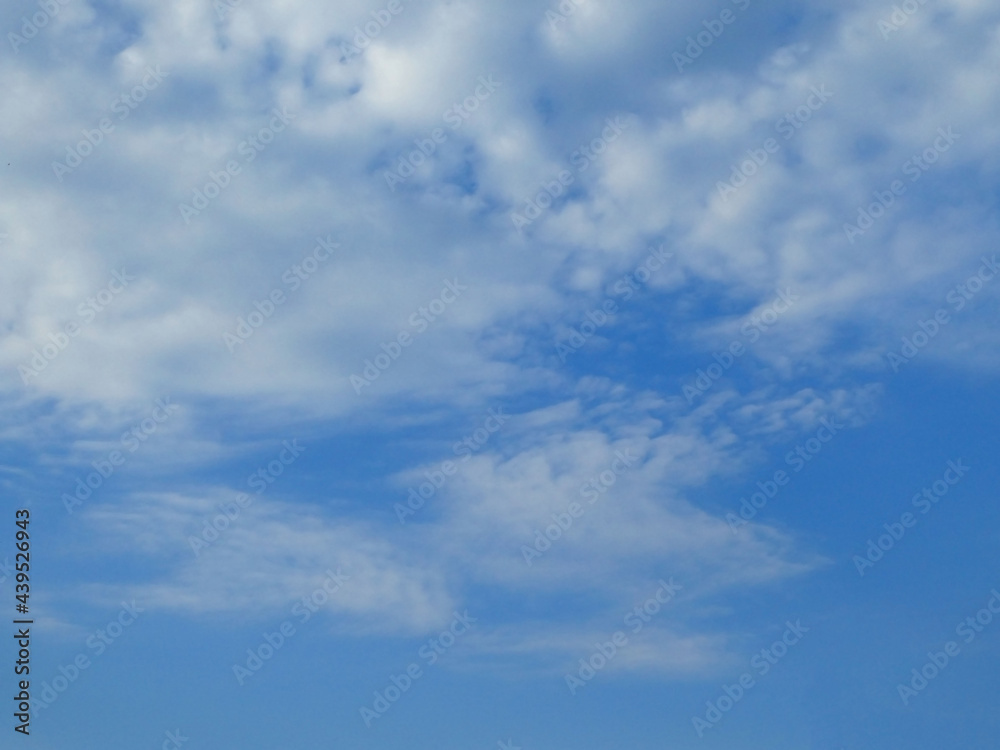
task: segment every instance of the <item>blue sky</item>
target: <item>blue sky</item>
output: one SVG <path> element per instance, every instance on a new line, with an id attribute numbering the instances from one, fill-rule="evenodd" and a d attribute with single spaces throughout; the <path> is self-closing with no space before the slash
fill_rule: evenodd
<path id="1" fill-rule="evenodd" d="M 858 750 L 996 746 L 1000 652 L 997 480 L 1000 127 L 1000 11 L 984 0 L 890 3 L 521 1 L 274 2 L 21 0 L 3 8 L 4 164 L 0 464 L 7 534 L 0 542 L 0 594 L 13 608 L 14 510 L 32 511 L 32 716 L 30 743 L 41 750 L 153 747 L 283 749 L 310 747 L 566 750 L 570 748 Z"/>

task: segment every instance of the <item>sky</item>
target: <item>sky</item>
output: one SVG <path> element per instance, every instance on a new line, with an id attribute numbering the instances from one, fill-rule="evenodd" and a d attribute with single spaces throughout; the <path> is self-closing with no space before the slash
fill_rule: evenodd
<path id="1" fill-rule="evenodd" d="M 16 0 L 0 9 L 4 198 L 0 205 L 0 506 L 0 601 L 15 620 L 17 517 L 30 519 L 30 723 L 6 713 L 7 742 L 44 750 L 152 748 L 500 750 L 875 750 L 997 747 L 1000 620 L 998 472 L 1000 243 L 1000 8 L 986 0 L 653 2 L 649 0 L 342 0 L 115 0 Z M 18 639 L 5 637 L 2 686 L 14 697 Z"/>

